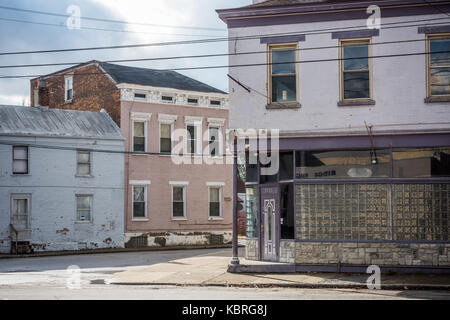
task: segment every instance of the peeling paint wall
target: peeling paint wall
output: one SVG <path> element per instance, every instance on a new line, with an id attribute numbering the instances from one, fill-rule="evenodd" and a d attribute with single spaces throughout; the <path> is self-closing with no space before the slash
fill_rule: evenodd
<path id="1" fill-rule="evenodd" d="M 154 247 L 177 246 L 193 246 L 210 245 L 231 244 L 232 238 L 232 233 L 229 231 L 210 231 L 206 232 L 173 232 L 151 233 L 125 233 L 125 247 Z M 215 240 L 221 240 L 220 243 L 213 240 L 215 236 Z"/>
<path id="2" fill-rule="evenodd" d="M 9 229 L 11 210 L 11 194 L 27 194 L 31 196 L 30 207 L 30 243 L 35 251 L 74 250 L 119 247 L 124 247 L 123 187 L 124 155 L 119 153 L 91 153 L 92 177 L 76 177 L 76 151 L 35 148 L 29 147 L 29 160 L 30 174 L 21 176 L 12 175 L 12 146 L 6 145 L 0 145 L 0 253 L 10 253 L 10 233 Z M 102 140 L 70 139 L 0 137 L 0 141 L 13 141 L 19 144 L 60 145 L 79 148 L 115 150 L 123 150 L 123 140 Z M 76 222 L 76 194 L 85 195 L 92 195 L 93 199 L 91 216 L 92 222 Z"/>

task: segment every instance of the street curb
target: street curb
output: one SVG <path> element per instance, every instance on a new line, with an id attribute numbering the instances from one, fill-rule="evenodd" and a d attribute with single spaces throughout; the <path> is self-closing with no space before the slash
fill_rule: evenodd
<path id="1" fill-rule="evenodd" d="M 31 254 L 21 254 L 17 255 L 9 254 L 0 254 L 0 259 L 29 258 L 62 256 L 77 255 L 101 254 L 114 253 L 140 252 L 155 251 L 183 250 L 210 249 L 231 248 L 231 245 L 212 245 L 208 246 L 175 246 L 159 247 L 137 248 L 122 248 L 100 249 L 85 250 L 63 251 L 39 252 Z"/>
<path id="2" fill-rule="evenodd" d="M 321 289 L 368 289 L 367 285 L 363 284 L 333 284 L 329 283 L 317 284 L 278 284 L 270 283 L 246 284 L 238 283 L 216 284 L 212 283 L 202 284 L 190 284 L 170 283 L 166 283 L 130 282 L 131 283 L 123 282 L 111 282 L 110 285 L 125 286 L 165 286 L 188 287 L 226 287 L 249 288 L 276 288 Z M 404 291 L 411 290 L 429 290 L 450 291 L 450 285 L 439 285 L 417 284 L 387 284 L 385 285 L 381 285 L 381 290 L 400 290 Z"/>

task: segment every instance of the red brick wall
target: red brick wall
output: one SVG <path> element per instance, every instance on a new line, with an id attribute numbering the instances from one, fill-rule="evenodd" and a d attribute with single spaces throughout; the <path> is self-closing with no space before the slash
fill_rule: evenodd
<path id="1" fill-rule="evenodd" d="M 35 106 L 34 97 L 34 90 L 39 88 L 40 101 L 41 105 L 53 108 L 78 110 L 99 111 L 104 108 L 116 123 L 120 126 L 120 91 L 113 82 L 107 75 L 101 74 L 102 70 L 95 64 L 91 64 L 86 66 L 68 70 L 61 74 L 50 76 L 45 78 L 45 88 L 40 88 L 38 79 L 31 81 L 30 100 L 31 105 Z M 65 102 L 65 92 L 64 88 L 65 82 L 64 75 L 73 74 L 73 98 L 71 102 Z"/>

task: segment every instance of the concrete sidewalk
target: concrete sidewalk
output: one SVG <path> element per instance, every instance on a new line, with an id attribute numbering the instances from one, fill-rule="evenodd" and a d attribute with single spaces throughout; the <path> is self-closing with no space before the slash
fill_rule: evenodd
<path id="1" fill-rule="evenodd" d="M 253 274 L 227 273 L 230 257 L 214 256 L 209 255 L 180 259 L 114 274 L 108 283 L 119 285 L 164 285 L 187 286 L 226 286 L 249 287 L 283 287 L 306 288 L 367 288 L 366 282 L 369 274 L 315 273 Z M 381 289 L 402 290 L 424 289 L 443 290 L 450 290 L 450 275 L 403 274 L 387 275 L 382 273 L 381 280 Z M 241 263 L 246 263 L 245 259 L 241 259 Z"/>

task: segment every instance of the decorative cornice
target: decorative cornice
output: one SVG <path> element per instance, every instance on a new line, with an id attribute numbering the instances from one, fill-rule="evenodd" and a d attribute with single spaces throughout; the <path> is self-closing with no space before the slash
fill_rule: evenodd
<path id="1" fill-rule="evenodd" d="M 158 117 L 159 122 L 173 122 L 177 120 L 178 116 L 179 115 L 168 114 L 164 114 L 160 113 L 159 112 Z"/>
<path id="2" fill-rule="evenodd" d="M 121 101 L 140 102 L 159 104 L 168 104 L 162 100 L 162 96 L 172 96 L 174 101 L 169 104 L 192 107 L 216 109 L 223 109 L 228 110 L 229 106 L 229 99 L 228 94 L 210 93 L 191 91 L 186 91 L 168 88 L 160 88 L 148 86 L 121 84 L 118 87 L 121 93 Z M 146 98 L 135 98 L 135 93 L 141 94 L 145 94 Z M 213 100 L 220 101 L 221 105 L 211 105 L 210 101 Z M 195 99 L 199 102 L 196 104 L 188 103 L 188 99 Z"/>
<path id="3" fill-rule="evenodd" d="M 134 120 L 145 120 L 150 121 L 152 114 L 153 113 L 136 112 L 132 112 L 131 115 L 131 119 Z"/>
<path id="4" fill-rule="evenodd" d="M 225 119 L 221 118 L 207 118 L 208 125 L 209 124 L 223 126 L 224 126 L 225 122 Z"/>
<path id="5" fill-rule="evenodd" d="M 203 121 L 203 117 L 193 116 L 184 116 L 185 120 L 185 123 L 201 123 Z"/>

